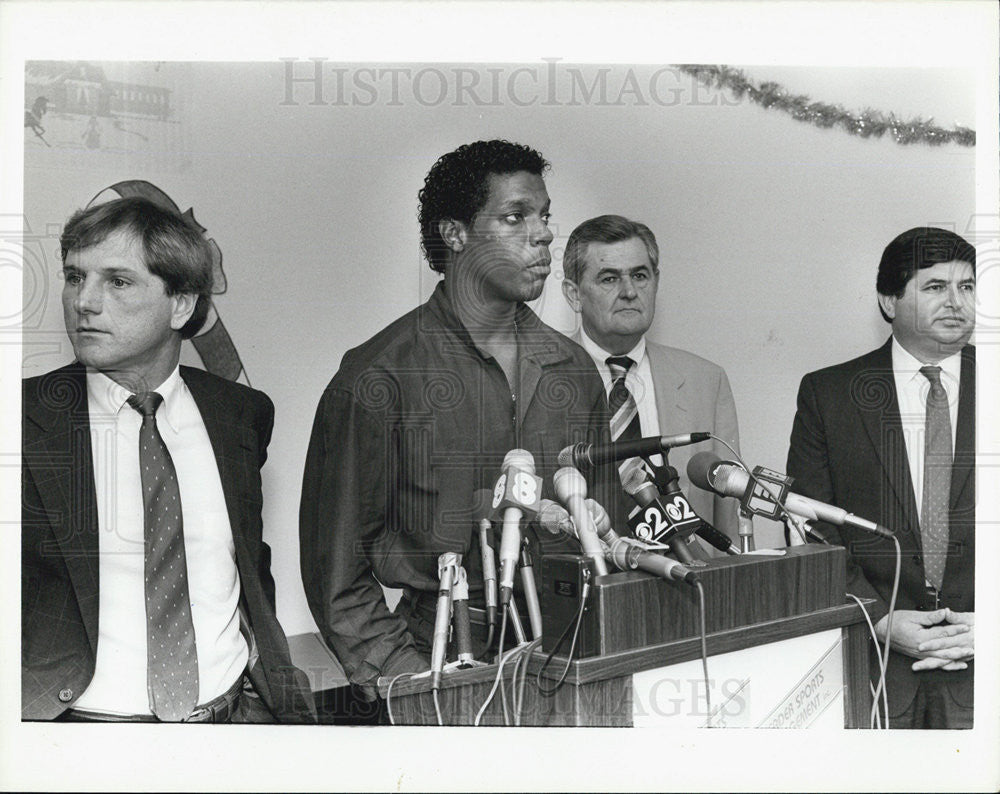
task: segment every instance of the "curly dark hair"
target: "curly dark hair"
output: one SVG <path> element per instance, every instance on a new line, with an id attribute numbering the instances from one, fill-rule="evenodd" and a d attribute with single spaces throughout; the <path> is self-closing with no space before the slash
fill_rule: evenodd
<path id="1" fill-rule="evenodd" d="M 432 270 L 443 273 L 448 251 L 437 229 L 438 222 L 447 219 L 460 221 L 469 226 L 475 216 L 485 205 L 489 196 L 489 175 L 494 174 L 502 175 L 523 171 L 540 176 L 551 166 L 541 154 L 527 146 L 500 139 L 470 143 L 440 157 L 426 176 L 424 186 L 418 193 L 419 207 L 418 217 L 421 229 L 421 246 Z"/>

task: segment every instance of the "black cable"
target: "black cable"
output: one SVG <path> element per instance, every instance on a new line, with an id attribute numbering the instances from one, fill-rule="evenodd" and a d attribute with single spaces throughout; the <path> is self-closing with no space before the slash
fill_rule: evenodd
<path id="1" fill-rule="evenodd" d="M 589 568 L 584 568 L 584 582 L 581 595 L 580 605 L 575 620 L 568 623 L 555 645 L 536 674 L 536 684 L 541 694 L 548 697 L 554 695 L 561 687 L 564 682 L 575 653 L 578 634 L 590 589 L 590 573 Z M 542 685 L 542 674 L 551 662 L 554 656 L 565 640 L 571 626 L 574 630 L 565 668 L 554 686 L 550 689 Z"/>

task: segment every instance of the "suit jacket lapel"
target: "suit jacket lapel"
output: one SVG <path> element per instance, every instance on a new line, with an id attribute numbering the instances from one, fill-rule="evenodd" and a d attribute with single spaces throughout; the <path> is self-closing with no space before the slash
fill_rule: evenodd
<path id="1" fill-rule="evenodd" d="M 874 449 L 904 517 L 901 525 L 905 531 L 910 531 L 919 539 L 919 528 L 916 505 L 896 390 L 892 364 L 891 337 L 886 343 L 872 354 L 869 361 L 851 384 L 851 398 L 858 407 L 864 429 Z"/>
<path id="2" fill-rule="evenodd" d="M 60 553 L 67 568 L 93 652 L 96 656 L 98 633 L 99 579 L 99 541 L 97 504 L 90 430 L 85 368 L 77 363 L 43 375 L 37 393 L 26 398 L 23 408 L 25 420 L 22 440 L 24 464 L 30 470 L 54 538 L 54 548 L 39 550 L 43 554 Z"/>
<path id="3" fill-rule="evenodd" d="M 245 533 L 245 512 L 241 508 L 245 478 L 242 473 L 244 449 L 252 449 L 252 442 L 246 437 L 248 432 L 238 417 L 218 411 L 218 406 L 223 405 L 233 409 L 231 398 L 222 394 L 211 380 L 201 377 L 198 370 L 181 367 L 181 374 L 200 412 L 213 449 L 223 490 L 237 554 L 237 564 L 243 571 L 243 565 L 249 561 L 244 541 Z"/>
<path id="4" fill-rule="evenodd" d="M 690 424 L 687 418 L 689 411 L 684 399 L 684 377 L 671 362 L 665 350 L 647 340 L 646 349 L 650 362 L 660 434 L 665 435 L 690 431 Z"/>

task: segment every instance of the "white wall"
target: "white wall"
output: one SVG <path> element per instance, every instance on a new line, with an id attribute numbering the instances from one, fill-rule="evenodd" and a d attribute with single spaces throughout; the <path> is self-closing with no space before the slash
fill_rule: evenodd
<path id="1" fill-rule="evenodd" d="M 888 335 L 874 300 L 874 278 L 881 250 L 894 235 L 912 226 L 932 223 L 967 232 L 974 216 L 974 150 L 955 146 L 897 145 L 889 139 L 863 140 L 836 129 L 824 130 L 693 85 L 690 78 L 660 75 L 660 105 L 647 90 L 654 65 L 633 68 L 646 105 L 635 105 L 635 94 L 612 106 L 630 68 L 618 65 L 607 74 L 609 101 L 570 103 L 571 76 L 562 63 L 556 104 L 545 106 L 547 65 L 536 61 L 505 90 L 516 66 L 497 66 L 502 91 L 492 105 L 455 104 L 455 65 L 436 66 L 448 81 L 446 100 L 436 103 L 437 76 L 425 71 L 422 102 L 403 86 L 394 105 L 388 80 L 378 81 L 374 105 L 311 106 L 312 87 L 299 85 L 285 106 L 285 65 L 275 62 L 244 64 L 105 64 L 109 79 L 170 86 L 178 103 L 170 125 L 126 119 L 130 133 L 105 123 L 99 151 L 82 146 L 80 118 L 47 117 L 51 149 L 26 135 L 24 209 L 31 232 L 41 238 L 25 262 L 24 375 L 38 374 L 72 359 L 59 312 L 58 249 L 54 236 L 69 214 L 110 183 L 135 177 L 153 181 L 194 214 L 222 249 L 230 289 L 216 301 L 253 384 L 269 393 L 277 406 L 276 427 L 265 472 L 265 537 L 273 547 L 279 618 L 290 635 L 313 629 L 298 573 L 297 512 L 303 462 L 316 403 L 343 354 L 429 295 L 435 279 L 419 255 L 416 193 L 435 158 L 467 141 L 502 136 L 537 147 L 554 165 L 547 181 L 553 203 L 555 268 L 537 308 L 549 323 L 569 331 L 574 320 L 560 296 L 558 266 L 565 237 L 580 220 L 611 211 L 647 222 L 659 238 L 663 273 L 652 338 L 702 354 L 727 368 L 736 397 L 746 460 L 783 470 L 798 380 L 805 372 L 870 350 Z M 867 108 L 975 125 L 975 96 L 971 74 L 949 69 L 838 69 L 747 67 L 752 78 L 779 80 L 792 91 L 856 109 Z M 324 99 L 335 99 L 333 64 L 325 64 Z M 489 73 L 480 65 L 480 95 L 488 100 Z M 312 74 L 310 62 L 295 63 L 297 75 Z M 588 84 L 597 73 L 592 65 L 583 70 Z M 359 73 L 347 65 L 347 85 Z"/>

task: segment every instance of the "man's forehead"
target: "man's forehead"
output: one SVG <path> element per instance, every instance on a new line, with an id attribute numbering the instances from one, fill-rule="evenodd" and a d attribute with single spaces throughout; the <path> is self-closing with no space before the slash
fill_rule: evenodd
<path id="1" fill-rule="evenodd" d="M 539 175 L 526 171 L 519 171 L 501 174 L 490 172 L 488 180 L 489 189 L 487 203 L 518 204 L 524 204 L 549 203 L 549 198 L 543 178 Z"/>
<path id="2" fill-rule="evenodd" d="M 116 230 L 99 242 L 82 248 L 73 249 L 67 252 L 64 267 L 69 267 L 106 270 L 119 270 L 130 269 L 135 271 L 148 272 L 139 243 L 135 236 L 123 230 Z"/>
<path id="3" fill-rule="evenodd" d="M 626 240 L 610 242 L 590 242 L 587 247 L 585 258 L 586 264 L 596 272 L 603 270 L 630 271 L 652 270 L 648 252 L 645 245 L 640 238 L 634 237 Z"/>

